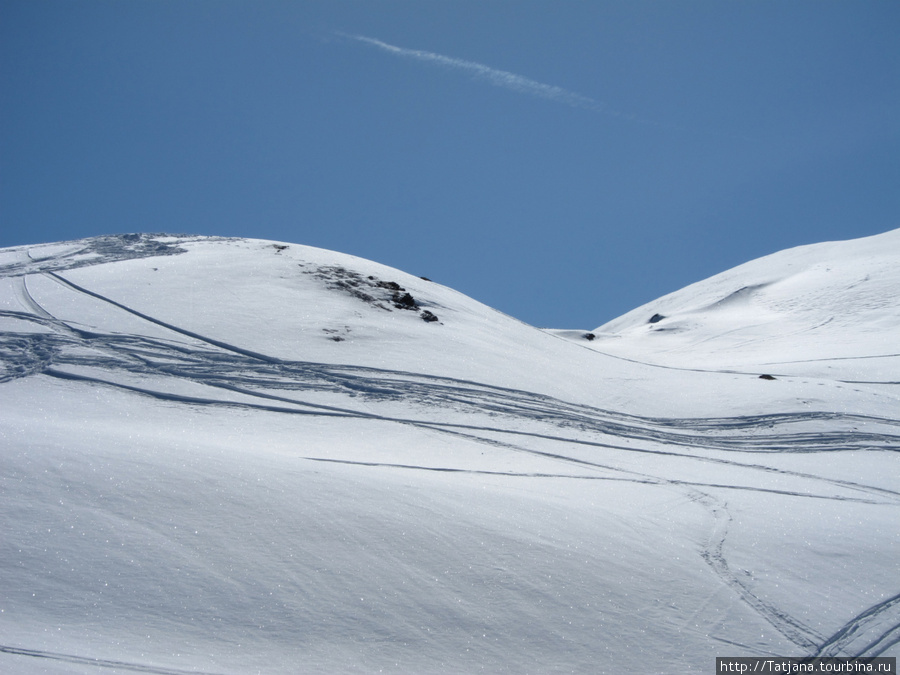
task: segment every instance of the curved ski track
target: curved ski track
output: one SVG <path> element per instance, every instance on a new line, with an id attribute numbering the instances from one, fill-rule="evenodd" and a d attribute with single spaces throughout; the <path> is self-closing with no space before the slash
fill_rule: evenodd
<path id="1" fill-rule="evenodd" d="M 723 551 L 731 519 L 726 502 L 708 489 L 755 490 L 798 497 L 900 504 L 900 492 L 732 459 L 730 453 L 800 453 L 854 450 L 900 451 L 900 419 L 819 411 L 722 418 L 673 419 L 637 416 L 568 402 L 540 394 L 450 378 L 374 368 L 277 359 L 180 328 L 133 309 L 62 277 L 59 272 L 73 267 L 136 257 L 176 254 L 183 251 L 142 234 L 105 238 L 60 255 L 0 267 L 0 276 L 18 276 L 21 311 L 1 310 L 0 317 L 19 323 L 18 330 L 0 331 L 0 383 L 37 375 L 88 382 L 189 405 L 243 407 L 276 413 L 371 418 L 464 436 L 475 441 L 540 456 L 589 473 L 547 472 L 521 473 L 306 457 L 308 461 L 348 463 L 367 467 L 559 479 L 628 481 L 669 486 L 706 508 L 714 524 L 701 556 L 708 566 L 747 605 L 809 656 L 876 656 L 900 640 L 900 594 L 894 595 L 853 617 L 831 636 L 823 636 L 753 593 L 745 581 L 732 571 Z M 637 472 L 567 454 L 572 446 L 651 454 L 809 479 L 833 490 L 825 495 L 738 485 L 697 483 Z M 38 272 L 68 288 L 173 332 L 172 339 L 86 330 L 57 319 L 30 294 L 26 279 Z M 372 404 L 402 402 L 421 417 L 395 417 L 365 412 L 356 407 L 331 406 L 303 401 L 303 393 L 331 392 Z M 179 671 L 0 646 L 5 653 L 159 673 Z M 240 395 L 240 400 L 182 395 L 159 387 L 159 382 L 189 382 Z M 559 452 L 541 451 L 512 442 L 518 437 L 558 442 Z M 472 415 L 473 424 L 440 422 L 440 409 Z M 827 431 L 791 430 L 807 423 L 827 424 Z M 862 493 L 861 497 L 832 494 L 835 488 Z M 154 377 L 155 389 L 138 385 L 149 376 Z M 596 471 L 616 472 L 618 476 L 600 475 Z M 477 423 L 487 416 L 491 424 Z"/>

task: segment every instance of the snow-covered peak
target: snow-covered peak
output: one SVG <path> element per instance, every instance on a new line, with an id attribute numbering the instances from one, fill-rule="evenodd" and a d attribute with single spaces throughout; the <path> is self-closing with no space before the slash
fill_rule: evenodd
<path id="1" fill-rule="evenodd" d="M 785 250 L 747 263 L 657 299 L 598 328 L 591 346 L 601 351 L 660 364 L 711 369 L 761 367 L 781 373 L 825 373 L 856 379 L 883 379 L 889 369 L 895 372 L 900 348 L 900 229 L 851 241 L 822 243 Z"/>
<path id="2" fill-rule="evenodd" d="M 298 244 L 250 239 L 153 235 L 120 235 L 56 244 L 10 249 L 0 252 L 0 273 L 4 271 L 11 298 L 30 297 L 52 316 L 67 323 L 90 325 L 91 329 L 121 330 L 124 319 L 170 336 L 191 334 L 244 351 L 278 360 L 335 363 L 489 381 L 502 386 L 521 386 L 529 382 L 550 393 L 562 393 L 567 379 L 550 377 L 554 371 L 545 354 L 559 345 L 552 337 L 436 282 L 354 256 Z M 563 344 L 580 358 L 598 362 L 598 358 Z"/>

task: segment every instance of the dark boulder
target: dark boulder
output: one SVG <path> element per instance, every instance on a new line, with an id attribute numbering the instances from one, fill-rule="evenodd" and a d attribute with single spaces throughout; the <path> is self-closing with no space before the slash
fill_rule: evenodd
<path id="1" fill-rule="evenodd" d="M 397 292 L 392 296 L 392 300 L 396 308 L 401 309 L 414 309 L 417 305 L 415 299 L 407 292 L 403 293 Z"/>

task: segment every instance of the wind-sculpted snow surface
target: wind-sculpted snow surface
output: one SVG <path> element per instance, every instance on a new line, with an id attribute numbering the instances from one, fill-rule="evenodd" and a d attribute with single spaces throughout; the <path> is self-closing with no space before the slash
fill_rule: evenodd
<path id="1" fill-rule="evenodd" d="M 0 256 L 0 276 L 17 276 L 44 272 L 57 271 L 138 258 L 145 258 L 180 254 L 186 251 L 173 243 L 177 238 L 160 235 L 136 234 L 125 234 L 98 237 L 90 239 L 26 247 L 16 247 L 3 250 Z"/>
<path id="2" fill-rule="evenodd" d="M 126 235 L 0 251 L 0 430 L 4 533 L 0 547 L 0 668 L 5 672 L 291 673 L 296 672 L 709 672 L 717 655 L 897 656 L 900 637 L 900 592 L 899 373 L 888 369 L 863 383 L 809 374 L 762 380 L 751 358 L 720 369 L 678 365 L 636 347 L 624 359 L 610 356 L 581 333 L 536 330 L 427 280 L 363 260 L 297 245 L 250 240 Z M 736 294 L 717 308 L 744 302 L 759 289 Z M 881 309 L 883 326 L 893 326 L 893 309 Z"/>

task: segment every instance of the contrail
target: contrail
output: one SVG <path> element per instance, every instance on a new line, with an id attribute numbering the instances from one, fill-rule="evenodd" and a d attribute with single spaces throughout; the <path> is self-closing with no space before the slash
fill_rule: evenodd
<path id="1" fill-rule="evenodd" d="M 745 136 L 705 129 L 695 129 L 680 125 L 652 120 L 611 108 L 602 102 L 557 86 L 546 84 L 515 73 L 494 68 L 480 63 L 443 55 L 432 52 L 399 47 L 374 38 L 335 31 L 334 35 L 350 39 L 395 55 L 470 73 L 477 79 L 498 87 L 564 104 L 574 108 L 584 109 L 637 124 L 697 135 L 736 139 L 747 142 L 756 142 Z"/>
<path id="2" fill-rule="evenodd" d="M 492 85 L 508 89 L 516 92 L 566 104 L 572 107 L 587 109 L 617 116 L 624 116 L 619 113 L 608 109 L 604 104 L 588 97 L 572 92 L 560 87 L 539 82 L 514 73 L 493 68 L 480 63 L 442 55 L 436 53 L 399 47 L 374 38 L 337 32 L 336 34 L 380 49 L 389 53 L 471 73 L 477 79 L 482 80 Z"/>

